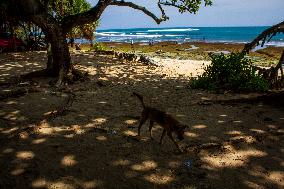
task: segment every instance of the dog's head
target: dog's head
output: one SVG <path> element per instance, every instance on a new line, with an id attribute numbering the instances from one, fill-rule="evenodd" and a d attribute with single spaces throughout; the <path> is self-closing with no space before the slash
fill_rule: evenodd
<path id="1" fill-rule="evenodd" d="M 184 130 L 189 126 L 185 125 L 179 125 L 179 127 L 176 132 L 177 136 L 177 137 L 179 140 L 183 140 L 184 139 L 183 134 L 184 136 Z"/>

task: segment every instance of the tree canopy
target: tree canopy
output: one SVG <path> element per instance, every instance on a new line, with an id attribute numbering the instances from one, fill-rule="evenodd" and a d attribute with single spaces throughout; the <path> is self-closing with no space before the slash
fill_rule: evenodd
<path id="1" fill-rule="evenodd" d="M 66 39 L 71 32 L 71 35 L 75 28 L 85 31 L 87 25 L 98 21 L 106 8 L 110 6 L 128 7 L 140 11 L 154 20 L 158 24 L 169 19 L 165 11 L 165 7 L 173 7 L 178 9 L 182 13 L 187 12 L 192 13 L 196 13 L 201 5 L 207 6 L 212 4 L 212 0 L 156 0 L 152 2 L 158 6 L 160 11 L 160 16 L 150 11 L 145 7 L 131 1 L 119 0 L 98 0 L 96 4 L 92 8 L 83 0 L 6 0 L 2 0 L 2 3 L 6 6 L 0 6 L 9 11 L 9 15 L 20 20 L 31 22 L 40 27 L 46 35 L 48 40 L 51 45 L 51 49 L 53 58 L 52 66 L 48 67 L 48 73 L 59 76 L 59 83 L 61 83 L 68 72 L 74 70 L 71 64 L 71 59 Z M 84 35 L 92 34 L 92 32 L 85 32 Z"/>

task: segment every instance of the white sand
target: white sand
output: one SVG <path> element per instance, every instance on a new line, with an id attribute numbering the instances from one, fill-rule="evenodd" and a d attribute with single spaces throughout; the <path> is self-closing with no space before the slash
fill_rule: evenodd
<path id="1" fill-rule="evenodd" d="M 182 60 L 166 58 L 153 58 L 153 59 L 157 64 L 157 65 L 161 66 L 164 71 L 169 71 L 172 73 L 180 75 L 196 77 L 198 75 L 202 74 L 204 70 L 204 67 L 210 64 L 212 62 L 210 61 L 191 60 Z"/>

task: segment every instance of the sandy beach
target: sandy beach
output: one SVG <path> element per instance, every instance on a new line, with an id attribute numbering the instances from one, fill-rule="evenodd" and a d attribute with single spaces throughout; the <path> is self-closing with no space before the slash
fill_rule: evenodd
<path id="1" fill-rule="evenodd" d="M 180 60 L 168 58 L 153 58 L 153 59 L 157 64 L 157 65 L 162 67 L 163 71 L 164 72 L 169 74 L 173 76 L 177 76 L 196 77 L 202 74 L 204 70 L 203 68 L 210 64 L 211 63 L 210 61 L 202 60 Z"/>
<path id="2" fill-rule="evenodd" d="M 157 59 L 163 66 L 146 65 L 135 62 L 122 61 L 106 55 L 99 55 L 92 51 L 72 53 L 72 62 L 76 63 L 76 68 L 89 73 L 89 80 L 68 85 L 59 90 L 49 85 L 50 78 L 37 78 L 18 83 L 18 75 L 45 68 L 46 52 L 9 53 L 0 55 L 0 88 L 1 94 L 18 89 L 23 89 L 29 92 L 17 97 L 4 98 L 0 102 L 0 168 L 0 188 L 45 188 L 49 189 L 60 188 L 98 188 L 102 189 L 119 188 L 169 188 L 201 188 L 283 188 L 284 171 L 283 166 L 283 127 L 284 123 L 283 112 L 283 105 L 262 101 L 253 101 L 247 104 L 237 100 L 251 99 L 264 94 L 216 94 L 201 90 L 194 90 L 189 87 L 190 76 L 201 72 L 201 65 L 210 63 L 204 60 L 200 61 L 169 59 Z M 144 96 L 146 104 L 168 112 L 182 122 L 190 126 L 185 133 L 185 140 L 179 142 L 185 153 L 179 154 L 171 141 L 166 136 L 163 145 L 159 145 L 158 141 L 162 131 L 161 127 L 155 125 L 153 131 L 154 141 L 149 138 L 148 123 L 142 127 L 142 137 L 137 139 L 137 126 L 142 108 L 138 100 L 130 95 L 134 90 Z M 69 90 L 76 96 L 73 103 L 65 112 L 48 119 L 45 117 L 65 106 Z M 30 88 L 38 89 L 31 92 Z"/>

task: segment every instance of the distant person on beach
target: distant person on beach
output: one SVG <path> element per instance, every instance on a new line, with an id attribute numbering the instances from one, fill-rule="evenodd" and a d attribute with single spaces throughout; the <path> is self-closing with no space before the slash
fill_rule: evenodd
<path id="1" fill-rule="evenodd" d="M 77 50 L 81 50 L 80 45 L 81 44 L 75 44 L 75 49 Z"/>
<path id="2" fill-rule="evenodd" d="M 154 45 L 154 42 L 152 38 L 149 42 L 150 47 L 151 46 Z"/>
<path id="3" fill-rule="evenodd" d="M 135 51 L 134 46 L 134 42 L 135 41 L 131 40 L 131 48 L 134 53 Z"/>

